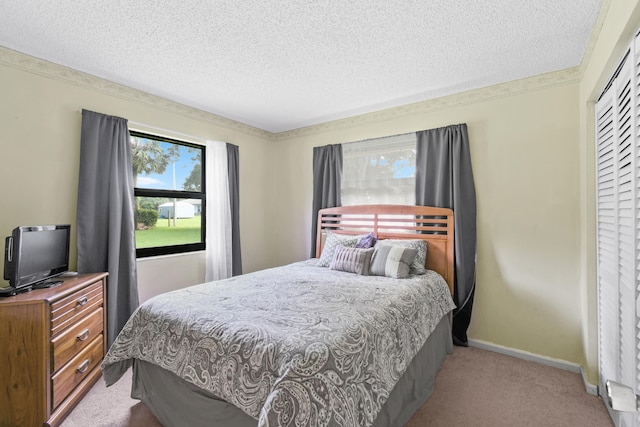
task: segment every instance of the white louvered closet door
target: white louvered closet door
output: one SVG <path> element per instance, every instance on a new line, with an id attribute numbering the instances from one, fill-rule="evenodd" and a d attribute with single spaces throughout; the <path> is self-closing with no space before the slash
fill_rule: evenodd
<path id="1" fill-rule="evenodd" d="M 640 238 L 640 204 L 638 199 L 640 182 L 640 137 L 639 130 L 640 120 L 638 116 L 640 99 L 638 56 L 633 49 L 608 89 L 596 104 L 597 255 L 599 326 L 599 366 L 601 393 L 605 393 L 605 380 L 613 380 L 634 388 L 640 394 L 640 327 L 639 250 Z M 620 413 L 613 412 L 612 416 L 617 426 L 640 427 L 640 415 L 633 413 Z"/>

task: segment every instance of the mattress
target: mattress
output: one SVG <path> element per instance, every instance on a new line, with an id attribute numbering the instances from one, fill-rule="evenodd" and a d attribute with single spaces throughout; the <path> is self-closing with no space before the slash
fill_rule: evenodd
<path id="1" fill-rule="evenodd" d="M 179 378 L 203 396 L 218 399 L 238 408 L 260 426 L 310 425 L 373 426 L 392 392 L 430 336 L 454 307 L 445 280 L 435 272 L 399 279 L 358 275 L 317 267 L 311 260 L 191 287 L 158 296 L 144 303 L 130 319 L 109 350 L 103 364 L 103 374 L 108 385 L 114 383 L 135 360 L 137 372 L 149 363 Z"/>

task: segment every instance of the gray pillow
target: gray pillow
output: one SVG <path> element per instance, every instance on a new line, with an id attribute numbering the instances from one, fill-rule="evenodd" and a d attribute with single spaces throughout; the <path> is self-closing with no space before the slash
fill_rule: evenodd
<path id="1" fill-rule="evenodd" d="M 427 245 L 426 241 L 419 239 L 387 239 L 383 240 L 377 240 L 376 247 L 384 245 L 400 246 L 405 247 L 413 248 L 417 250 L 417 254 L 410 267 L 410 274 L 425 274 L 426 272 L 425 264 L 426 264 Z"/>
<path id="2" fill-rule="evenodd" d="M 373 248 L 364 249 L 362 248 L 354 248 L 338 245 L 335 251 L 333 259 L 329 267 L 330 269 L 364 275 L 369 275 L 371 260 L 374 250 Z"/>
<path id="3" fill-rule="evenodd" d="M 340 245 L 347 247 L 354 247 L 363 236 L 361 235 L 343 235 L 329 232 L 323 247 L 322 252 L 316 265 L 320 267 L 329 267 L 333 258 L 337 246 Z"/>
<path id="4" fill-rule="evenodd" d="M 371 263 L 371 275 L 384 276 L 395 278 L 404 278 L 408 276 L 410 272 L 410 266 L 416 257 L 417 249 L 413 248 L 399 246 L 385 245 L 376 245 Z"/>

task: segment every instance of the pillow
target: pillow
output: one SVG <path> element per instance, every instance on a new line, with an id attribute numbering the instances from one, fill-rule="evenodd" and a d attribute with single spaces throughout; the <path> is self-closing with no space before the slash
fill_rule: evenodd
<path id="1" fill-rule="evenodd" d="M 333 258 L 329 267 L 329 269 L 365 275 L 369 275 L 371 260 L 374 250 L 373 248 L 366 249 L 347 247 L 341 245 L 337 245 Z"/>
<path id="2" fill-rule="evenodd" d="M 372 231 L 370 233 L 360 239 L 357 243 L 355 247 L 358 248 L 372 248 L 375 244 L 377 240 Z"/>
<path id="3" fill-rule="evenodd" d="M 417 249 L 413 248 L 388 245 L 376 245 L 371 263 L 371 275 L 384 276 L 395 278 L 404 278 L 408 276 L 410 271 L 410 266 L 416 257 Z"/>
<path id="4" fill-rule="evenodd" d="M 322 252 L 316 265 L 320 267 L 329 267 L 334 255 L 337 246 L 340 245 L 347 247 L 355 247 L 355 246 L 362 236 L 360 235 L 343 235 L 329 232 L 323 247 Z"/>
<path id="5" fill-rule="evenodd" d="M 425 268 L 427 251 L 427 246 L 426 241 L 419 239 L 386 239 L 384 240 L 378 240 L 375 246 L 382 245 L 388 245 L 415 248 L 417 250 L 417 254 L 412 264 L 411 263 L 410 273 L 419 275 L 427 273 Z"/>

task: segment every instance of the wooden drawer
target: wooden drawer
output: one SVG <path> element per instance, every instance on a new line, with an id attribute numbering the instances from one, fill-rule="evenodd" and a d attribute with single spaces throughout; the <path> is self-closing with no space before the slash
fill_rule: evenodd
<path id="1" fill-rule="evenodd" d="M 51 335 L 54 337 L 67 327 L 76 323 L 84 316 L 98 307 L 103 305 L 102 281 L 98 281 L 84 288 L 79 290 L 68 296 L 52 303 L 51 306 Z"/>
<path id="2" fill-rule="evenodd" d="M 92 342 L 94 338 L 102 333 L 104 328 L 103 321 L 103 308 L 99 308 L 91 313 L 74 325 L 52 340 L 51 346 L 52 356 L 52 372 L 56 372 L 67 362 L 80 351 Z"/>
<path id="3" fill-rule="evenodd" d="M 52 407 L 56 408 L 83 379 L 102 361 L 103 355 L 103 336 L 101 334 L 95 339 L 75 357 L 57 373 L 52 378 Z"/>

